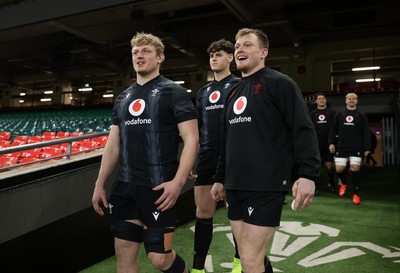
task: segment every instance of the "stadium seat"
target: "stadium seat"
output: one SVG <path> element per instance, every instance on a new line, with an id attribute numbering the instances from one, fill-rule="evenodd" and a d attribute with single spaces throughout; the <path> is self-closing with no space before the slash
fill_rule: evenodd
<path id="1" fill-rule="evenodd" d="M 42 136 L 48 137 L 49 136 L 56 136 L 56 132 L 48 131 L 46 131 L 42 133 Z"/>
<path id="2" fill-rule="evenodd" d="M 36 162 L 35 161 L 39 160 L 37 159 L 39 158 L 26 157 L 19 159 L 19 163 L 22 164 L 26 163 L 35 162 L 35 163 L 27 164 L 20 167 L 23 168 L 24 168 L 36 165 L 38 165 L 43 164 L 40 161 Z"/>
<path id="3" fill-rule="evenodd" d="M 18 163 L 18 157 L 12 157 L 14 156 L 9 157 L 5 156 L 1 156 L 0 159 L 0 168 L 5 168 L 9 167 Z"/>
<path id="4" fill-rule="evenodd" d="M 92 150 L 99 147 L 99 144 L 97 142 L 91 141 L 81 141 L 80 145 L 79 150 L 82 151 Z"/>
<path id="5" fill-rule="evenodd" d="M 97 137 L 92 139 L 92 141 L 98 143 L 99 146 L 104 147 L 106 145 L 108 138 L 108 136 L 100 136 L 102 137 Z"/>
<path id="6" fill-rule="evenodd" d="M 56 135 L 58 138 L 62 138 L 69 137 L 71 134 L 68 132 L 64 132 L 60 131 L 59 132 L 58 131 Z"/>
<path id="7" fill-rule="evenodd" d="M 28 143 L 34 143 L 41 142 L 42 140 L 42 136 L 30 136 L 27 142 Z"/>
<path id="8" fill-rule="evenodd" d="M 12 143 L 14 143 L 15 141 L 15 143 L 19 142 L 21 144 L 18 144 L 18 145 L 25 144 L 28 142 L 29 136 L 25 135 L 18 135 L 20 136 L 16 136 L 14 139 Z M 12 146 L 16 146 L 16 145 L 12 145 Z"/>
<path id="9" fill-rule="evenodd" d="M 48 146 L 50 147 L 44 147 L 40 156 L 41 160 L 42 159 L 53 157 L 57 157 L 53 159 L 51 160 L 58 160 L 63 158 L 60 156 L 64 154 L 64 150 L 59 147 L 54 147 Z"/>
<path id="10" fill-rule="evenodd" d="M 48 135 L 50 134 L 44 135 L 43 133 L 42 138 L 42 140 L 45 141 L 53 140 L 57 139 L 57 136 L 55 135 Z"/>
<path id="11" fill-rule="evenodd" d="M 0 148 L 5 148 L 10 146 L 11 145 L 11 141 L 7 140 L 0 140 Z"/>
<path id="12" fill-rule="evenodd" d="M 8 141 L 8 139 L 9 141 L 11 137 L 11 133 L 9 132 L 0 132 L 0 139 Z"/>
<path id="13" fill-rule="evenodd" d="M 40 156 L 42 152 L 42 148 L 34 148 L 36 149 L 32 149 L 23 151 L 22 152 L 20 156 L 21 160 L 23 158 L 40 158 Z"/>
<path id="14" fill-rule="evenodd" d="M 1 156 L 6 157 L 10 157 L 8 158 L 12 157 L 16 157 L 18 159 L 20 156 L 22 152 L 13 152 L 11 153 L 4 154 Z"/>

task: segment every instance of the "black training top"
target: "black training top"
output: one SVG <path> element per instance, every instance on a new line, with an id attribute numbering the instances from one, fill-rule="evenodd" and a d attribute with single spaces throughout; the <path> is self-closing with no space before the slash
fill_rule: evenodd
<path id="1" fill-rule="evenodd" d="M 310 116 L 309 112 L 301 92 L 295 82 L 287 76 L 277 71 L 268 68 L 264 68 L 250 76 L 244 77 L 236 84 L 228 98 L 226 105 L 225 134 L 226 145 L 221 145 L 221 148 L 227 148 L 224 154 L 221 150 L 221 155 L 214 181 L 224 183 L 226 189 L 237 190 L 264 191 L 286 191 L 290 183 L 293 159 L 298 167 L 298 176 L 310 179 L 314 181 L 319 178 L 320 160 L 317 138 Z M 225 175 L 224 182 L 221 173 Z M 226 164 L 224 173 L 224 161 Z"/>
<path id="2" fill-rule="evenodd" d="M 152 187 L 173 179 L 176 173 L 178 165 L 177 155 L 178 151 L 178 146 L 180 139 L 177 124 L 189 120 L 197 118 L 195 107 L 188 93 L 184 88 L 170 80 L 161 76 L 159 76 L 141 86 L 136 83 L 133 84 L 121 93 L 116 99 L 113 110 L 113 125 L 118 125 L 120 132 L 120 143 L 119 170 L 117 180 Z"/>
<path id="3" fill-rule="evenodd" d="M 340 112 L 336 113 L 332 126 L 329 137 L 329 144 L 335 144 L 336 150 L 353 151 L 361 152 L 370 151 L 371 147 L 370 135 L 369 122 L 365 114 L 357 110 L 349 110 L 346 108 L 345 110 Z"/>
<path id="4" fill-rule="evenodd" d="M 311 112 L 311 117 L 317 134 L 318 140 L 320 147 L 326 147 L 329 145 L 328 141 L 330 129 L 335 113 L 328 108 L 324 108 L 326 109 L 316 109 Z"/>
<path id="5" fill-rule="evenodd" d="M 214 80 L 202 87 L 197 94 L 196 105 L 198 116 L 200 139 L 200 145 L 202 150 L 213 149 L 220 149 L 220 144 L 221 130 L 223 122 L 223 110 L 229 90 L 233 87 L 232 86 L 240 79 L 232 74 L 219 81 Z"/>

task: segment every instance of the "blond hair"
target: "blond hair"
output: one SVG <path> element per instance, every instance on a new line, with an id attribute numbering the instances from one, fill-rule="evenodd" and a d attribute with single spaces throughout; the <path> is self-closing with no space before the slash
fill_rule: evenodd
<path id="1" fill-rule="evenodd" d="M 151 45 L 155 46 L 157 54 L 159 55 L 164 52 L 165 47 L 160 38 L 152 34 L 148 33 L 141 32 L 137 32 L 133 37 L 130 42 L 132 49 L 134 46 L 138 46 Z"/>
<path id="2" fill-rule="evenodd" d="M 350 97 L 354 97 L 357 98 L 358 97 L 356 93 L 348 93 L 345 97 L 346 99 Z"/>

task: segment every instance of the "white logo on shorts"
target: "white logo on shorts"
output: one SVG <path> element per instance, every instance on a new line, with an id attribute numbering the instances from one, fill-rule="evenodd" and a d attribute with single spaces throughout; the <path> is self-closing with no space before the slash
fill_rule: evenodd
<path id="1" fill-rule="evenodd" d="M 156 211 L 152 213 L 154 218 L 155 218 L 156 222 L 157 221 L 160 213 Z"/>
<path id="2" fill-rule="evenodd" d="M 248 212 L 250 217 L 251 215 L 254 210 L 254 208 L 252 207 L 248 207 Z"/>

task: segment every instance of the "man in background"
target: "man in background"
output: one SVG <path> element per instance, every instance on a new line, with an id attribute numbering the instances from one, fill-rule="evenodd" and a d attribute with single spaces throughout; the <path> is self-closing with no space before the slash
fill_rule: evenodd
<path id="1" fill-rule="evenodd" d="M 328 139 L 331 126 L 335 114 L 328 106 L 326 95 L 322 93 L 317 93 L 315 102 L 316 108 L 311 112 L 311 116 L 317 135 L 320 154 L 322 166 L 320 167 L 325 167 L 328 177 L 329 181 L 327 186 L 334 192 L 336 192 L 336 182 L 334 181 L 333 154 L 329 149 L 329 144 Z M 320 182 L 317 182 L 316 187 L 316 192 L 317 194 L 320 187 L 321 187 Z"/>
<path id="2" fill-rule="evenodd" d="M 350 170 L 352 173 L 353 191 L 352 200 L 354 205 L 360 205 L 361 201 L 359 195 L 359 190 L 361 182 L 361 178 L 360 167 L 363 161 L 363 157 L 369 154 L 371 146 L 369 123 L 366 115 L 358 110 L 357 111 L 358 97 L 356 93 L 348 93 L 345 97 L 345 102 L 346 106 L 344 111 L 336 112 L 330 133 L 329 140 L 330 145 L 329 148 L 332 153 L 335 153 L 335 167 L 338 177 L 341 181 L 341 184 L 338 195 L 341 197 L 345 195 L 348 184 L 345 171 L 348 161 L 350 165 Z"/>
<path id="3" fill-rule="evenodd" d="M 194 194 L 196 206 L 196 217 L 194 243 L 194 253 L 192 273 L 204 273 L 205 260 L 213 237 L 213 216 L 216 210 L 217 202 L 212 197 L 210 192 L 213 184 L 212 176 L 216 173 L 215 172 L 220 151 L 221 130 L 223 121 L 223 114 L 225 103 L 228 93 L 238 80 L 239 78 L 230 73 L 230 65 L 233 60 L 234 46 L 231 42 L 223 39 L 211 43 L 207 50 L 209 57 L 209 63 L 214 76 L 214 80 L 202 87 L 197 94 L 196 104 L 200 136 L 200 149 L 196 171 L 190 178 L 194 178 Z M 234 239 L 235 250 L 232 273 L 241 273 L 241 268 L 239 255 L 237 249 L 236 242 Z"/>

